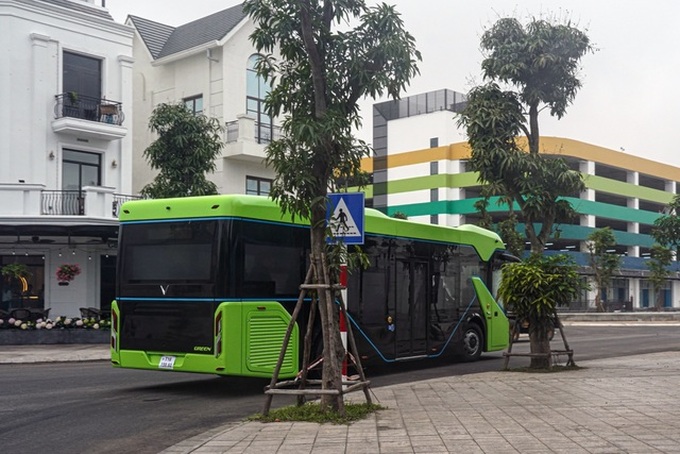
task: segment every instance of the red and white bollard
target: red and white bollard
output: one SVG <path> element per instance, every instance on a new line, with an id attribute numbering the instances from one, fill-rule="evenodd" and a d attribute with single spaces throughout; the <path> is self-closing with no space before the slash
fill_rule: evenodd
<path id="1" fill-rule="evenodd" d="M 347 381 L 348 365 L 347 359 L 348 355 L 347 342 L 347 321 L 345 315 L 347 296 L 347 264 L 340 264 L 340 285 L 344 287 L 341 291 L 342 300 L 341 303 L 343 306 L 339 316 L 339 326 L 342 343 L 345 352 L 342 363 L 342 380 L 343 382 Z"/>

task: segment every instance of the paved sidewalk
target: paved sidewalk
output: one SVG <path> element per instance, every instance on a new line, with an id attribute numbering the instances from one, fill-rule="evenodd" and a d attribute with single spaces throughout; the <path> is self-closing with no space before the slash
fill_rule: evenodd
<path id="1" fill-rule="evenodd" d="M 165 454 L 188 453 L 276 453 L 313 454 L 438 453 L 680 453 L 680 351 L 578 362 L 582 370 L 547 374 L 508 372 L 491 372 L 441 378 L 372 389 L 374 401 L 388 408 L 367 419 L 350 425 L 321 425 L 310 423 L 277 423 L 241 422 L 219 427 L 166 449 Z M 109 360 L 108 345 L 0 346 L 0 363 Z M 363 393 L 352 393 L 351 398 L 363 402 Z"/>
<path id="2" fill-rule="evenodd" d="M 375 400 L 387 408 L 368 419 L 348 426 L 307 423 L 271 423 L 247 422 L 228 425 L 185 441 L 168 449 L 163 453 L 270 453 L 313 454 L 437 453 L 680 453 L 680 352 L 663 353 L 580 362 L 582 370 L 547 374 L 535 374 L 515 372 L 492 372 L 436 379 L 373 389 Z M 364 394 L 353 393 L 358 402 Z"/>
<path id="3" fill-rule="evenodd" d="M 0 345 L 0 364 L 59 362 L 104 360 L 110 361 L 110 350 L 108 344 L 47 344 L 45 345 Z"/>

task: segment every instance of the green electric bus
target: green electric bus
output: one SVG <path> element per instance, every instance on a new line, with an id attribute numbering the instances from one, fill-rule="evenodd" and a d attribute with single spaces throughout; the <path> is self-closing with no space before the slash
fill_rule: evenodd
<path id="1" fill-rule="evenodd" d="M 218 195 L 213 196 L 131 201 L 121 206 L 116 291 L 116 298 L 112 305 L 111 360 L 115 367 L 206 373 L 231 376 L 271 377 L 310 260 L 309 224 L 284 214 L 270 198 L 244 195 Z M 448 356 L 474 361 L 483 353 L 505 349 L 509 341 L 509 320 L 490 292 L 505 256 L 502 242 L 496 234 L 476 226 L 445 227 L 390 218 L 376 210 L 366 208 L 364 253 L 370 258 L 370 268 L 351 271 L 347 286 L 347 310 L 363 365 Z M 299 371 L 306 316 L 299 317 L 279 376 L 292 378 Z"/>

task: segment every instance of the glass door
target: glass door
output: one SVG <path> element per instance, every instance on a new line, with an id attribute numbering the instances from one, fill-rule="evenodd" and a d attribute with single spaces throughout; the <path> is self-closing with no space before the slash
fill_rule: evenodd
<path id="1" fill-rule="evenodd" d="M 84 199 L 85 195 L 82 189 L 85 186 L 100 186 L 101 155 L 94 153 L 83 152 L 63 149 L 62 178 L 62 214 L 67 215 L 84 215 Z"/>

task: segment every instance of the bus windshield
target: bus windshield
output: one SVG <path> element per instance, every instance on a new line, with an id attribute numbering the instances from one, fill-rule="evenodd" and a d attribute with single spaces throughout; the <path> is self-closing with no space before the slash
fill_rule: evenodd
<path id="1" fill-rule="evenodd" d="M 217 220 L 210 221 L 181 221 L 158 223 L 141 223 L 127 225 L 123 232 L 124 238 L 122 242 L 124 248 L 121 259 L 122 283 L 206 283 L 213 280 Z"/>

